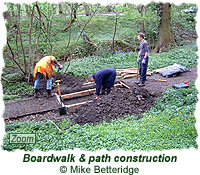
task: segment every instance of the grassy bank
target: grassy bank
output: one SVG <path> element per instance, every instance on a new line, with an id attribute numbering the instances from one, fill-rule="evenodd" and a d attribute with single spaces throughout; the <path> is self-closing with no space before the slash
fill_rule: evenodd
<path id="1" fill-rule="evenodd" d="M 70 63 L 70 66 L 68 71 L 76 76 L 87 76 L 103 68 L 113 68 L 117 69 L 132 67 L 137 67 L 137 59 L 138 53 L 134 52 L 124 53 L 117 53 L 113 55 L 103 56 L 93 56 L 75 60 Z M 156 69 L 168 66 L 173 64 L 176 63 L 180 64 L 189 68 L 197 66 L 197 61 L 198 57 L 196 51 L 197 53 L 197 47 L 194 43 L 194 45 L 188 45 L 175 48 L 172 49 L 168 52 L 158 53 L 160 54 L 154 53 L 150 53 L 149 58 L 149 69 L 153 70 Z"/>

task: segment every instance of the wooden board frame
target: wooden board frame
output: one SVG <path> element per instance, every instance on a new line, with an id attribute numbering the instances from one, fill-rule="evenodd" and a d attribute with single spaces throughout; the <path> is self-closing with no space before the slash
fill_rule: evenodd
<path id="1" fill-rule="evenodd" d="M 92 89 L 90 89 L 81 91 L 68 94 L 65 94 L 61 96 L 63 100 L 66 99 L 70 99 L 76 97 L 80 97 L 85 95 L 89 95 L 95 92 L 96 92 L 96 88 Z M 82 102 L 69 105 L 63 105 L 65 104 L 60 102 L 60 98 L 58 94 L 56 92 L 55 94 L 57 99 L 59 103 L 60 104 L 66 108 L 67 109 L 73 109 L 81 106 L 87 103 L 89 103 L 93 101 L 91 100 Z M 120 82 L 114 85 L 114 88 L 118 88 L 124 86 L 125 86 L 125 87 L 130 89 L 130 87 L 124 83 L 120 81 Z"/>
<path id="2" fill-rule="evenodd" d="M 92 88 L 94 89 L 90 89 L 76 92 L 68 94 L 65 94 L 61 96 L 63 100 L 68 99 L 70 99 L 76 97 L 80 97 L 86 95 L 92 95 L 95 91 L 96 93 L 96 88 Z M 121 88 L 121 84 L 119 83 L 117 84 L 115 84 L 114 87 L 119 87 L 120 86 Z"/>

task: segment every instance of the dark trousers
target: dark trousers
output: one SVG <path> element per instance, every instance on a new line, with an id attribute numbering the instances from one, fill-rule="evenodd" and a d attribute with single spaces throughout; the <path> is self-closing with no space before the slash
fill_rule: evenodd
<path id="1" fill-rule="evenodd" d="M 140 77 L 140 81 L 143 83 L 145 83 L 146 79 L 146 76 L 148 64 L 148 55 L 146 59 L 145 64 L 142 63 L 143 58 L 144 60 L 144 56 L 145 55 L 141 56 L 139 70 Z"/>
<path id="2" fill-rule="evenodd" d="M 101 94 L 105 94 L 105 89 L 107 93 L 107 95 L 110 94 L 111 88 L 112 87 L 108 87 L 102 86 L 102 90 Z"/>

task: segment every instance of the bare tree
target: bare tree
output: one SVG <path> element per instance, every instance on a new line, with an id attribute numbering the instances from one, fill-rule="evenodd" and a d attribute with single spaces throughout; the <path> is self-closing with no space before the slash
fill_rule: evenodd
<path id="1" fill-rule="evenodd" d="M 22 39 L 21 28 L 20 22 L 21 20 L 21 6 L 22 5 L 18 4 L 18 21 L 17 26 L 18 32 L 17 32 L 19 35 L 21 45 L 23 57 L 23 61 L 24 65 L 25 73 L 27 73 L 27 66 L 25 52 Z"/>
<path id="2" fill-rule="evenodd" d="M 69 37 L 68 42 L 65 48 L 64 57 L 64 62 L 66 62 L 66 56 L 67 50 L 70 44 L 71 40 L 71 26 L 70 24 L 69 31 Z M 67 59 L 68 64 L 65 70 L 64 74 L 66 74 L 66 72 L 67 72 L 71 62 L 70 63 L 70 59 Z M 72 20 L 73 16 L 72 18 L 73 12 L 73 2 L 70 7 L 71 7 L 70 19 Z"/>
<path id="3" fill-rule="evenodd" d="M 50 54 L 52 51 L 52 45 L 50 40 L 51 32 L 51 27 L 53 20 L 54 15 L 55 13 L 52 8 L 48 9 L 50 8 L 45 9 L 46 14 L 42 11 L 41 10 L 37 2 L 35 3 L 34 3 L 32 7 L 28 5 L 24 5 L 29 20 L 28 37 L 28 46 L 24 45 L 23 37 L 25 33 L 21 29 L 21 21 L 25 19 L 22 18 L 22 9 L 20 4 L 16 4 L 16 6 L 15 7 L 12 3 L 12 7 L 9 3 L 9 8 L 8 12 L 5 16 L 8 21 L 6 25 L 8 33 L 7 38 L 7 48 L 10 52 L 12 56 L 9 55 L 9 51 L 6 55 L 20 70 L 22 74 L 26 77 L 29 83 L 32 78 L 32 72 L 34 68 L 35 59 L 37 55 L 41 55 L 38 51 L 38 49 L 40 45 L 40 41 L 46 38 L 46 39 L 49 43 L 48 48 L 50 45 Z M 12 17 L 8 15 L 6 15 L 12 12 L 12 8 L 14 8 L 15 8 L 15 17 Z M 28 8 L 30 11 L 30 15 L 29 17 L 27 12 Z M 45 38 L 40 36 L 43 34 Z M 50 9 L 51 9 L 51 13 L 49 13 Z M 15 44 L 14 48 L 13 44 Z M 50 6 L 53 7 L 55 6 Z"/>
<path id="4" fill-rule="evenodd" d="M 23 75 L 27 75 L 26 74 L 23 69 L 21 65 L 15 60 L 15 56 L 13 51 L 9 43 L 8 37 L 7 39 L 7 45 L 11 53 L 11 57 L 9 57 L 17 66 L 19 68 Z"/>
<path id="5" fill-rule="evenodd" d="M 96 9 L 93 13 L 89 19 L 84 25 L 81 31 L 80 30 L 80 34 L 76 42 L 77 44 L 79 40 L 81 36 L 81 35 L 85 36 L 85 37 L 89 44 L 95 45 L 94 44 L 88 35 L 86 34 L 85 29 L 87 25 L 91 20 L 96 13 L 99 7 L 99 4 Z M 80 24 L 76 21 L 77 24 L 80 29 Z"/>
<path id="6" fill-rule="evenodd" d="M 76 21 L 77 17 L 77 10 L 82 4 L 75 3 L 74 5 L 73 3 L 72 11 L 73 9 L 73 13 L 71 14 L 73 14 L 73 18 L 71 19 L 69 24 L 66 24 L 66 25 L 65 29 L 61 30 L 61 32 L 65 32 L 69 29 L 67 28 L 70 28 L 72 24 Z"/>
<path id="7" fill-rule="evenodd" d="M 79 40 L 81 36 L 84 36 L 86 40 L 87 40 L 90 45 L 95 45 L 95 44 L 90 38 L 85 31 L 85 29 L 87 25 L 91 20 L 96 13 L 99 7 L 99 4 L 91 16 L 88 21 L 86 21 L 82 29 L 81 30 L 81 25 L 79 24 L 77 20 L 75 20 L 76 23 L 80 30 L 80 33 L 77 39 L 76 43 L 78 43 Z M 69 46 L 69 42 L 68 41 L 67 47 L 65 49 L 65 53 L 64 60 L 66 60 L 66 50 Z M 68 66 L 66 68 L 64 73 L 66 73 L 69 67 L 70 63 L 70 61 L 68 61 Z M 71 25 L 69 27 L 70 29 L 70 31 L 69 40 L 71 36 Z M 71 12 L 71 20 L 73 17 L 72 18 L 73 11 L 72 9 Z M 72 4 L 72 8 L 73 10 L 73 5 Z"/>
<path id="8" fill-rule="evenodd" d="M 27 16 L 28 18 L 31 14 L 31 10 L 29 5 L 25 4 L 25 7 Z"/>
<path id="9" fill-rule="evenodd" d="M 115 18 L 114 31 L 112 41 L 112 52 L 114 52 L 114 48 L 115 38 L 117 30 L 118 18 L 119 13 L 117 13 L 113 8 L 113 12 L 115 13 Z"/>
<path id="10" fill-rule="evenodd" d="M 35 5 L 35 6 L 39 15 L 40 26 L 49 43 L 50 47 L 50 53 L 52 53 L 53 46 L 52 45 L 47 33 L 48 33 L 44 23 L 42 20 L 42 14 L 39 7 L 37 1 Z M 43 16 L 45 16 L 47 20 L 48 21 L 49 21 L 47 17 L 43 14 Z"/>
<path id="11" fill-rule="evenodd" d="M 28 75 L 28 83 L 30 80 L 30 78 L 32 70 L 32 60 L 33 56 L 32 45 L 32 32 L 33 18 L 35 9 L 35 5 L 33 5 L 33 7 L 30 21 L 29 28 L 29 57 L 28 72 L 29 72 Z"/>

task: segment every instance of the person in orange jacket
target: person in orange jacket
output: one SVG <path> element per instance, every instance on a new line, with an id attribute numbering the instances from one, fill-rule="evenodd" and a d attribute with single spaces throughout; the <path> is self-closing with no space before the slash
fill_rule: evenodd
<path id="1" fill-rule="evenodd" d="M 43 77 L 44 78 L 47 80 L 46 88 L 47 92 L 47 96 L 49 97 L 51 96 L 52 82 L 52 76 L 54 72 L 55 65 L 56 65 L 61 69 L 63 68 L 62 65 L 58 62 L 54 56 L 45 56 L 47 57 L 43 57 L 38 63 L 37 61 L 34 71 L 34 81 L 35 79 L 34 85 L 35 95 L 33 95 L 37 98 L 39 94 L 39 89 L 40 81 Z"/>

